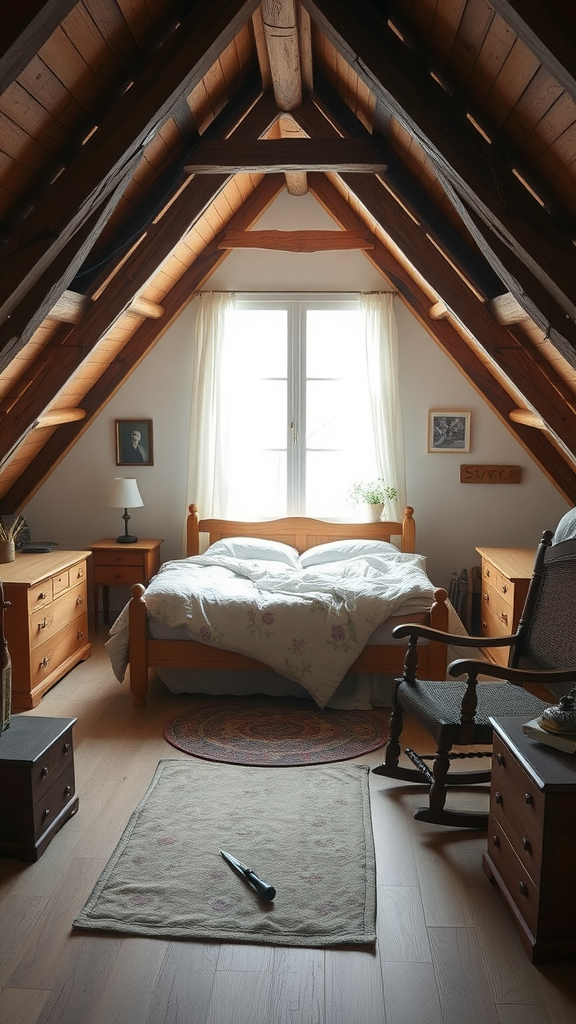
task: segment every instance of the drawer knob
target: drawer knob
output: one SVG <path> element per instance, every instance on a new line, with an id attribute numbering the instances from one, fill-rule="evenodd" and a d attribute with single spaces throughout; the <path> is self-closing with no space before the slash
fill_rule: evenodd
<path id="1" fill-rule="evenodd" d="M 508 617 L 507 613 L 501 613 L 500 616 L 500 620 L 506 625 L 508 625 Z"/>
<path id="2" fill-rule="evenodd" d="M 490 569 L 486 569 L 486 576 L 489 577 L 490 577 L 491 573 L 490 574 Z"/>
<path id="3" fill-rule="evenodd" d="M 77 640 L 83 639 L 82 638 L 84 634 L 83 630 L 78 630 L 77 633 Z"/>
<path id="4" fill-rule="evenodd" d="M 40 778 L 46 778 L 46 777 L 49 773 L 49 771 L 48 767 L 43 767 L 41 770 L 40 774 Z"/>
<path id="5" fill-rule="evenodd" d="M 498 848 L 500 845 L 500 840 L 498 836 L 494 835 L 492 838 L 492 842 L 493 846 Z"/>
<path id="6" fill-rule="evenodd" d="M 80 569 L 77 574 L 77 578 L 79 578 L 80 579 L 84 577 L 84 571 L 81 569 Z"/>
<path id="7" fill-rule="evenodd" d="M 519 890 L 521 894 L 521 895 L 526 896 L 528 895 L 528 888 L 525 882 L 521 881 L 520 881 L 518 885 Z"/>
<path id="8" fill-rule="evenodd" d="M 484 620 L 482 623 L 482 629 L 483 631 L 487 631 L 487 624 Z"/>
<path id="9" fill-rule="evenodd" d="M 69 799 L 72 794 L 72 787 L 70 786 L 66 786 L 64 790 L 64 798 Z"/>
<path id="10" fill-rule="evenodd" d="M 499 805 L 502 803 L 502 794 L 498 791 L 496 791 L 495 796 L 495 803 Z"/>
<path id="11" fill-rule="evenodd" d="M 45 592 L 40 592 L 38 595 L 37 600 L 45 600 L 47 597 L 47 593 Z"/>
<path id="12" fill-rule="evenodd" d="M 42 815 L 42 820 L 46 820 L 49 816 L 50 814 L 50 810 L 47 808 L 43 810 Z"/>
<path id="13" fill-rule="evenodd" d="M 119 573 L 115 575 L 115 579 L 121 579 L 121 574 Z"/>
<path id="14" fill-rule="evenodd" d="M 523 837 L 522 840 L 522 847 L 525 852 L 531 852 L 531 845 L 530 841 L 527 837 Z"/>
<path id="15" fill-rule="evenodd" d="M 532 805 L 533 803 L 533 798 L 531 793 L 526 792 L 525 795 L 525 801 L 527 805 Z"/>
<path id="16" fill-rule="evenodd" d="M 505 585 L 503 585 L 502 588 L 502 593 L 505 594 L 507 593 L 508 589 L 509 588 Z"/>
<path id="17" fill-rule="evenodd" d="M 65 756 L 69 752 L 71 748 L 71 744 L 68 742 L 64 742 L 62 748 L 62 752 Z"/>
<path id="18" fill-rule="evenodd" d="M 49 665 L 50 661 L 50 657 L 44 657 L 40 663 L 39 668 L 45 668 Z"/>
<path id="19" fill-rule="evenodd" d="M 47 625 L 47 621 L 46 617 L 45 617 L 42 622 L 38 622 L 38 631 L 45 629 Z"/>
<path id="20" fill-rule="evenodd" d="M 497 763 L 502 766 L 506 766 L 506 761 L 505 757 L 502 753 L 498 753 L 497 756 Z"/>
<path id="21" fill-rule="evenodd" d="M 76 605 L 81 605 L 84 603 L 84 599 L 81 595 L 77 597 L 76 601 Z"/>
<path id="22" fill-rule="evenodd" d="M 483 594 L 482 596 L 484 601 L 488 603 L 490 599 L 489 595 L 487 594 Z"/>

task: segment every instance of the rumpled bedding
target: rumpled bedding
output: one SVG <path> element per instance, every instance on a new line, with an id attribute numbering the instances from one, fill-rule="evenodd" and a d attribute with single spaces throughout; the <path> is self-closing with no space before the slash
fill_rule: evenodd
<path id="1" fill-rule="evenodd" d="M 373 554 L 299 569 L 279 562 L 207 554 L 165 563 L 146 589 L 147 615 L 172 628 L 184 627 L 190 639 L 253 657 L 266 664 L 285 677 L 303 685 L 319 707 L 324 707 L 376 628 L 400 608 L 408 614 L 429 609 L 435 591 L 425 572 L 425 558 L 420 555 L 388 551 L 383 554 Z M 106 645 L 116 677 L 122 682 L 128 663 L 128 604 L 113 625 Z"/>

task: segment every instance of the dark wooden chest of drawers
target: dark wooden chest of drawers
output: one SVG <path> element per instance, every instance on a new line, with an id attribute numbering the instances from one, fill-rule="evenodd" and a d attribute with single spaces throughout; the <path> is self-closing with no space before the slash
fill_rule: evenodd
<path id="1" fill-rule="evenodd" d="M 76 719 L 49 718 L 23 715 L 11 717 L 10 727 L 0 735 L 0 856 L 29 861 L 37 861 L 61 826 L 78 810 L 78 798 L 75 793 L 75 785 L 72 731 Z"/>
<path id="2" fill-rule="evenodd" d="M 576 758 L 542 745 L 522 733 L 521 726 L 526 718 L 494 718 L 494 747 L 487 849 L 483 858 L 484 871 L 499 887 L 518 928 L 524 948 L 534 963 L 555 962 L 576 953 L 576 887 L 574 883 L 574 867 L 576 863 Z"/>

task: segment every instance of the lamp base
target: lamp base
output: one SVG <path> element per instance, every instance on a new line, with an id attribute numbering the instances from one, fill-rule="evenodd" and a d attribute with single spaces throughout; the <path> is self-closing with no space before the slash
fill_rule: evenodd
<path id="1" fill-rule="evenodd" d="M 138 538 L 135 536 L 125 534 L 117 537 L 117 543 L 133 543 L 138 541 Z"/>

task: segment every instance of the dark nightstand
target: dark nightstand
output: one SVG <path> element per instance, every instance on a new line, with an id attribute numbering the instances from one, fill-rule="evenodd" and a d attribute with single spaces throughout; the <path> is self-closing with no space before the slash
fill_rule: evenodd
<path id="1" fill-rule="evenodd" d="M 74 762 L 72 738 L 72 729 L 77 719 L 48 718 L 22 715 L 11 717 L 10 727 L 0 735 L 0 856 L 35 862 L 42 854 L 56 833 L 78 809 L 78 798 L 75 794 Z"/>
<path id="2" fill-rule="evenodd" d="M 159 569 L 160 563 L 159 549 L 163 541 L 159 539 L 146 539 L 127 544 L 119 543 L 112 538 L 99 540 L 90 546 L 93 558 L 94 614 L 95 627 L 98 623 L 99 601 L 99 587 L 103 588 L 103 622 L 109 622 L 109 586 L 131 586 L 139 582 L 146 586 Z"/>

